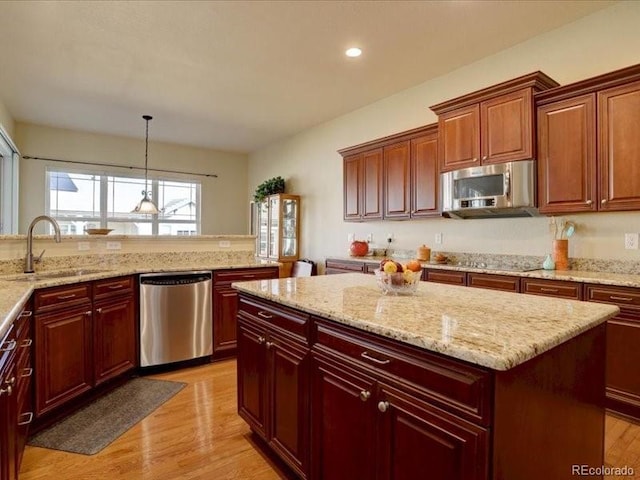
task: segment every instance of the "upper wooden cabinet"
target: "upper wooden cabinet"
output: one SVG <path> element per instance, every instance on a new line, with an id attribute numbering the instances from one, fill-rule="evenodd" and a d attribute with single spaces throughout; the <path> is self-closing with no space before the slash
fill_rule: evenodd
<path id="1" fill-rule="evenodd" d="M 438 189 L 437 147 L 438 143 L 437 125 L 433 124 L 341 150 L 344 168 L 344 219 L 348 221 L 358 221 L 388 219 L 398 220 L 439 215 Z"/>
<path id="2" fill-rule="evenodd" d="M 564 213 L 592 211 L 640 210 L 640 140 L 640 65 L 638 65 L 597 77 L 537 94 L 535 98 L 537 107 L 538 131 L 538 184 L 539 212 L 544 213 Z"/>
<path id="3" fill-rule="evenodd" d="M 536 72 L 430 107 L 438 116 L 440 143 L 438 155 L 439 159 L 439 170 L 443 172 L 485 164 L 531 159 L 535 157 L 535 127 L 533 93 L 555 87 L 559 84 L 541 72 Z"/>

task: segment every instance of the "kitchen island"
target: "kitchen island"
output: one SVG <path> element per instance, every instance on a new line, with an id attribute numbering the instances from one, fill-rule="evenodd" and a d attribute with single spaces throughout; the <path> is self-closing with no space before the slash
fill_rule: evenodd
<path id="1" fill-rule="evenodd" d="M 605 322 L 619 311 L 615 306 L 421 282 L 414 297 L 383 296 L 373 277 L 362 274 L 341 275 L 234 283 L 240 294 L 238 321 L 238 411 L 264 443 L 286 461 L 301 478 L 332 479 L 371 478 L 465 480 L 487 479 L 504 480 L 571 479 L 581 464 L 597 468 L 603 465 L 605 334 Z"/>

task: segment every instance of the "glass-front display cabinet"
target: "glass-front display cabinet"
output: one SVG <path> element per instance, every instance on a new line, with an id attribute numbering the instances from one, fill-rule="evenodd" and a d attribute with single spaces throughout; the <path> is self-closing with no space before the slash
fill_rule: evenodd
<path id="1" fill-rule="evenodd" d="M 263 202 L 256 204 L 256 252 L 259 257 L 284 262 L 293 262 L 299 259 L 300 203 L 300 197 L 296 195 L 282 194 L 268 196 Z"/>

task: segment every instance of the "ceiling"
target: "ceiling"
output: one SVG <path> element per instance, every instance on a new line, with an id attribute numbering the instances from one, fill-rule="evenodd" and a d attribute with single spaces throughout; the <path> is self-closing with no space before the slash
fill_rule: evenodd
<path id="1" fill-rule="evenodd" d="M 141 114 L 151 114 L 150 136 L 155 140 L 248 153 L 277 140 L 336 117 L 592 13 L 616 2 L 600 1 L 321 1 L 120 1 L 91 2 L 71 1 L 0 1 L 0 98 L 15 120 L 86 131 L 143 138 L 145 132 Z M 344 50 L 353 45 L 363 48 L 363 55 L 355 60 L 345 57 Z"/>

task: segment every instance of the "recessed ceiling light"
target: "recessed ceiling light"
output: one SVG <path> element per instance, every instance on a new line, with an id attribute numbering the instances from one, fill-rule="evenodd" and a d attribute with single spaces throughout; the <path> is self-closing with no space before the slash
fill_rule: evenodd
<path id="1" fill-rule="evenodd" d="M 347 49 L 345 53 L 348 57 L 357 57 L 361 55 L 362 54 L 362 50 L 361 49 L 356 47 L 352 47 L 352 48 Z"/>

